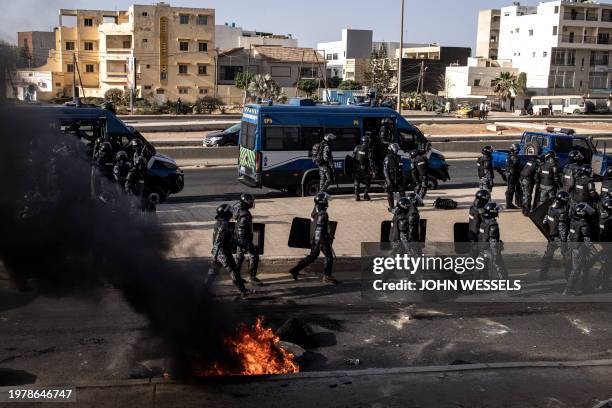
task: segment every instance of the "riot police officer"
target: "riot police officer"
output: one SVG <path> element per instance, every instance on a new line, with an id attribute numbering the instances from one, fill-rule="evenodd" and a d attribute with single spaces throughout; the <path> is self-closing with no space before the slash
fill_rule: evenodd
<path id="1" fill-rule="evenodd" d="M 492 191 L 494 183 L 494 173 L 492 155 L 493 150 L 492 146 L 486 146 L 481 149 L 482 156 L 478 158 L 477 163 L 479 182 L 479 188 L 480 190 L 484 189 L 490 192 Z"/>
<path id="2" fill-rule="evenodd" d="M 554 198 L 558 189 L 561 185 L 561 178 L 559 165 L 554 151 L 549 151 L 544 156 L 544 162 L 540 167 L 536 176 L 537 180 L 539 193 L 537 199 L 537 203 L 536 207 L 538 207 L 547 201 Z"/>
<path id="3" fill-rule="evenodd" d="M 255 199 L 251 194 L 245 193 L 241 195 L 237 210 L 235 214 L 236 223 L 235 227 L 235 231 L 237 243 L 237 267 L 240 272 L 245 257 L 248 257 L 249 263 L 249 282 L 260 287 L 264 285 L 257 277 L 257 271 L 259 260 L 259 253 L 253 242 L 253 218 L 250 210 L 255 208 Z"/>
<path id="4" fill-rule="evenodd" d="M 469 210 L 468 235 L 469 241 L 474 243 L 478 241 L 479 233 L 485 206 L 490 202 L 491 196 L 489 190 L 480 190 L 475 194 L 475 199 L 472 205 Z"/>
<path id="5" fill-rule="evenodd" d="M 221 204 L 216 211 L 216 222 L 214 227 L 212 252 L 213 259 L 208 271 L 208 274 L 205 283 L 207 288 L 211 287 L 222 266 L 228 272 L 233 283 L 239 291 L 243 298 L 248 294 L 243 281 L 232 254 L 234 239 L 232 235 L 229 222 L 232 216 L 232 208 L 227 204 Z"/>
<path id="6" fill-rule="evenodd" d="M 580 168 L 583 156 L 580 152 L 576 150 L 572 150 L 568 156 L 568 163 L 563 169 L 563 173 L 562 186 L 563 190 L 571 194 L 572 194 L 578 170 Z"/>
<path id="7" fill-rule="evenodd" d="M 521 171 L 519 177 L 522 196 L 522 211 L 523 215 L 528 216 L 532 209 L 533 193 L 535 184 L 536 176 L 540 161 L 539 157 L 535 157 L 534 159 L 528 160 Z"/>
<path id="8" fill-rule="evenodd" d="M 289 271 L 293 278 L 297 280 L 300 272 L 309 265 L 316 261 L 322 251 L 325 257 L 323 282 L 334 284 L 339 282 L 332 277 L 333 262 L 334 256 L 332 245 L 334 238 L 330 229 L 330 222 L 327 210 L 329 203 L 329 194 L 320 192 L 314 197 L 315 208 L 311 216 L 312 221 L 311 226 L 311 252 Z"/>
<path id="9" fill-rule="evenodd" d="M 608 167 L 605 172 L 604 175 L 601 186 L 601 197 L 602 203 L 607 197 L 612 196 L 612 167 Z"/>
<path id="10" fill-rule="evenodd" d="M 594 207 L 598 197 L 594 182 L 592 175 L 592 169 L 589 165 L 583 164 L 577 171 L 573 190 L 571 196 L 572 204 L 583 203 L 587 203 L 589 206 Z"/>
<path id="11" fill-rule="evenodd" d="M 371 142 L 370 133 L 367 131 L 362 139 L 362 143 L 355 147 L 353 154 L 356 165 L 353 176 L 354 180 L 354 192 L 356 201 L 360 201 L 360 185 L 362 181 L 364 185 L 364 200 L 370 201 L 369 191 L 373 173 L 375 172 L 376 166 L 374 160 L 374 153 L 372 149 Z"/>
<path id="12" fill-rule="evenodd" d="M 125 184 L 125 191 L 129 195 L 141 198 L 143 201 L 145 192 L 145 183 L 147 168 L 147 161 L 144 157 L 140 156 L 137 160 L 135 164 L 129 171 L 126 177 Z"/>
<path id="13" fill-rule="evenodd" d="M 418 206 L 421 201 L 420 197 L 415 192 L 409 192 L 406 197 L 400 198 L 394 211 L 390 236 L 390 241 L 396 249 L 401 249 L 408 252 L 416 254 L 417 250 L 414 244 L 419 243 L 421 235 L 420 226 L 420 215 L 418 210 Z"/>
<path id="14" fill-rule="evenodd" d="M 479 242 L 484 252 L 484 257 L 489 259 L 490 265 L 500 279 L 507 279 L 508 275 L 501 253 L 501 247 L 502 243 L 501 239 L 500 230 L 497 220 L 500 210 L 498 205 L 492 201 L 485 205 L 485 206 L 479 231 Z"/>
<path id="15" fill-rule="evenodd" d="M 559 191 L 556 196 L 543 221 L 544 226 L 548 229 L 548 243 L 546 251 L 543 258 L 543 264 L 539 276 L 540 280 L 546 280 L 548 277 L 548 272 L 557 248 L 561 253 L 563 257 L 566 279 L 569 275 L 570 269 L 570 261 L 567 249 L 567 239 L 569 231 L 569 225 L 570 221 L 569 214 L 569 194 L 564 191 Z"/>
<path id="16" fill-rule="evenodd" d="M 605 290 L 609 290 L 612 286 L 610 282 L 610 278 L 612 275 L 612 255 L 610 250 L 610 246 L 612 242 L 612 198 L 605 198 L 601 204 L 599 219 L 599 241 L 602 242 L 603 248 L 601 255 L 601 268 L 600 287 Z"/>
<path id="17" fill-rule="evenodd" d="M 384 118 L 381 122 L 381 125 L 379 133 L 379 138 L 382 143 L 387 144 L 391 143 L 393 140 L 393 124 L 392 120 L 388 118 Z"/>
<path id="18" fill-rule="evenodd" d="M 506 207 L 509 209 L 515 209 L 517 208 L 513 203 L 516 193 L 516 199 L 517 203 L 521 201 L 521 191 L 519 183 L 519 179 L 522 168 L 519 155 L 520 145 L 515 143 L 511 145 L 510 152 L 507 159 L 506 177 L 507 179 L 506 202 Z"/>
<path id="19" fill-rule="evenodd" d="M 137 138 L 133 138 L 130 142 L 129 147 L 129 153 L 130 153 L 133 164 L 136 164 L 138 157 L 142 156 L 143 150 L 143 144 L 141 140 Z"/>
<path id="20" fill-rule="evenodd" d="M 98 151 L 95 158 L 95 163 L 96 167 L 100 173 L 102 175 L 108 179 L 113 181 L 113 166 L 114 168 L 113 151 L 112 146 L 110 142 L 102 142 Z"/>
<path id="21" fill-rule="evenodd" d="M 410 151 L 410 155 L 413 171 L 412 170 L 413 177 L 413 181 L 415 184 L 415 192 L 419 195 L 422 200 L 426 197 L 429 173 L 428 161 L 426 153 L 422 151 L 418 150 Z"/>
<path id="22" fill-rule="evenodd" d="M 116 155 L 116 162 L 113 169 L 114 178 L 117 183 L 123 188 L 125 186 L 125 182 L 128 174 L 132 166 L 127 154 L 125 151 L 119 151 Z"/>
<path id="23" fill-rule="evenodd" d="M 318 156 L 319 156 L 315 162 L 319 168 L 319 175 L 320 179 L 319 190 L 321 192 L 326 192 L 330 185 L 334 180 L 334 176 L 333 157 L 330 142 L 335 140 L 336 136 L 331 133 L 327 133 L 324 137 L 320 144 Z"/>
<path id="24" fill-rule="evenodd" d="M 398 144 L 394 143 L 389 145 L 387 154 L 383 162 L 383 171 L 385 178 L 385 189 L 387 194 L 388 204 L 388 209 L 391 213 L 394 208 L 394 193 L 398 191 L 400 197 L 404 197 L 405 193 L 404 188 L 404 182 L 402 162 L 400 155 L 399 157 L 400 148 Z"/>
<path id="25" fill-rule="evenodd" d="M 579 295 L 588 287 L 589 276 L 588 273 L 588 264 L 589 252 L 596 252 L 592 242 L 592 232 L 588 220 L 589 216 L 594 214 L 595 210 L 586 203 L 582 202 L 575 205 L 570 213 L 570 227 L 568 237 L 568 242 L 571 249 L 572 263 L 572 269 L 564 292 L 564 296 L 572 294 Z M 576 287 L 580 284 L 580 288 Z"/>

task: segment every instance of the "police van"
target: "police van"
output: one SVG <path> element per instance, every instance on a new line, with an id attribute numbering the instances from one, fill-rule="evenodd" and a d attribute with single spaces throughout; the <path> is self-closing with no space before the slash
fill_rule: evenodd
<path id="1" fill-rule="evenodd" d="M 409 151 L 426 148 L 430 170 L 430 188 L 436 188 L 439 181 L 450 180 L 448 166 L 442 153 L 432 148 L 423 134 L 392 109 L 379 107 L 341 106 L 317 105 L 310 99 L 291 99 L 288 104 L 268 105 L 251 104 L 244 107 L 239 142 L 238 180 L 247 186 L 259 188 L 264 187 L 288 192 L 303 196 L 312 196 L 318 192 L 319 182 L 318 169 L 312 160 L 312 150 L 314 145 L 321 142 L 325 134 L 332 133 L 337 137 L 331 143 L 334 160 L 335 185 L 352 184 L 350 172 L 352 153 L 366 131 L 378 136 L 383 122 L 392 123 L 392 141 L 399 144 L 405 171 L 410 168 Z M 382 175 L 382 160 L 387 151 L 380 151 L 375 154 L 380 179 Z"/>

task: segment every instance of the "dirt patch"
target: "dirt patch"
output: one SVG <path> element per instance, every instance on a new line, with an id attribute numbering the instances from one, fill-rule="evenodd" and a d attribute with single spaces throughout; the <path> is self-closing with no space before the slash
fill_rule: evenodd
<path id="1" fill-rule="evenodd" d="M 562 123 L 558 123 L 550 122 L 549 126 L 565 128 L 584 129 L 595 130 L 608 131 L 612 131 L 612 123 L 604 122 L 599 122 L 594 121 L 590 122 L 584 122 Z"/>
<path id="2" fill-rule="evenodd" d="M 486 124 L 424 124 L 417 127 L 426 135 L 471 135 L 475 136 L 482 135 L 493 135 L 496 133 L 486 129 Z"/>

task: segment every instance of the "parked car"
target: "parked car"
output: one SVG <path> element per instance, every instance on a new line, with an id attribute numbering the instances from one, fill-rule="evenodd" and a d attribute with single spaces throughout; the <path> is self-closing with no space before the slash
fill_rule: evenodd
<path id="1" fill-rule="evenodd" d="M 206 135 L 203 139 L 203 147 L 237 146 L 238 144 L 241 126 L 240 122 L 222 131 L 218 131 L 212 132 Z"/>
<path id="2" fill-rule="evenodd" d="M 480 116 L 480 111 L 478 106 L 464 106 L 459 108 L 456 112 L 456 116 L 459 118 L 479 118 Z"/>
<path id="3" fill-rule="evenodd" d="M 603 148 L 603 152 L 598 151 L 597 144 L 593 143 L 592 137 L 588 137 L 575 135 L 572 129 L 564 129 L 554 130 L 550 129 L 545 132 L 524 132 L 519 143 L 520 147 L 519 155 L 523 164 L 531 157 L 553 151 L 555 152 L 561 166 L 565 166 L 568 161 L 568 154 L 573 150 L 579 150 L 585 158 L 586 162 L 591 164 L 595 176 L 601 177 L 605 173 L 608 166 L 612 166 L 612 156 L 606 154 L 606 147 Z M 493 166 L 498 172 L 503 173 L 507 165 L 508 150 L 493 150 Z"/>

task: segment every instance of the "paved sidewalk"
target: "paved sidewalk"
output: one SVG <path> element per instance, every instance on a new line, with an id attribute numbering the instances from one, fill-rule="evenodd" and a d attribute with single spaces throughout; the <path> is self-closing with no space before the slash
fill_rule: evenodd
<path id="1" fill-rule="evenodd" d="M 355 202 L 352 195 L 333 196 L 329 211 L 331 219 L 339 222 L 334 249 L 338 257 L 360 257 L 362 242 L 378 242 L 380 238 L 380 222 L 393 218 L 387 210 L 386 194 L 375 193 L 371 202 Z M 158 209 L 160 221 L 178 236 L 172 257 L 209 257 L 212 244 L 212 232 L 216 207 L 223 201 L 213 202 L 161 205 Z M 313 197 L 259 198 L 253 211 L 255 222 L 262 222 L 266 224 L 265 258 L 276 258 L 299 257 L 307 252 L 301 249 L 288 248 L 287 244 L 292 218 L 297 217 L 309 218 L 313 206 Z M 433 191 L 428 195 L 425 205 L 421 210 L 421 217 L 428 220 L 427 235 L 427 242 L 453 242 L 453 225 L 457 222 L 468 222 L 468 209 L 472 202 L 476 189 L 449 189 Z M 545 242 L 544 238 L 530 220 L 525 217 L 517 210 L 503 211 L 499 219 L 504 242 Z M 438 210 L 432 207 L 432 202 L 438 197 L 451 198 L 459 202 L 459 208 L 455 210 Z M 505 188 L 497 186 L 494 190 L 493 198 L 500 203 L 504 201 Z"/>

